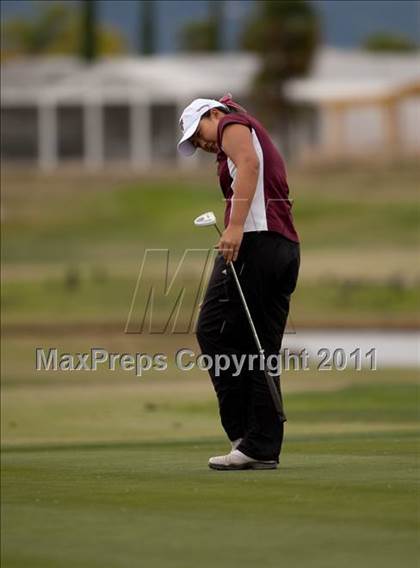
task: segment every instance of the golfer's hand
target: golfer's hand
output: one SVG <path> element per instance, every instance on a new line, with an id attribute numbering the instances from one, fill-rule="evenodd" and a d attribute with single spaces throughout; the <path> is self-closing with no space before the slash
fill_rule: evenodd
<path id="1" fill-rule="evenodd" d="M 233 261 L 237 259 L 239 251 L 243 236 L 243 226 L 235 225 L 229 225 L 222 234 L 218 243 L 216 247 L 223 255 L 226 262 Z"/>

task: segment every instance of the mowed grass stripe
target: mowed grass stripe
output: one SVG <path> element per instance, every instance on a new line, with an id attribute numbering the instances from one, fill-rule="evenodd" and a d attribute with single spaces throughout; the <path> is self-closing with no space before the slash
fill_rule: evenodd
<path id="1" fill-rule="evenodd" d="M 76 450 L 64 452 L 7 453 L 5 457 L 4 512 L 6 523 L 4 557 L 10 566 L 186 566 L 213 566 L 216 559 L 220 567 L 236 566 L 239 558 L 242 566 L 254 566 L 257 560 L 268 566 L 277 566 L 283 562 L 298 566 L 363 566 L 391 566 L 398 561 L 406 566 L 414 566 L 416 523 L 416 457 L 401 456 L 403 435 L 388 437 L 364 440 L 359 437 L 345 439 L 338 454 L 329 440 L 298 444 L 300 452 L 286 444 L 281 470 L 271 472 L 213 472 L 206 469 L 207 456 L 221 449 L 219 444 L 151 444 L 129 449 Z M 391 455 L 357 455 L 368 444 Z"/>

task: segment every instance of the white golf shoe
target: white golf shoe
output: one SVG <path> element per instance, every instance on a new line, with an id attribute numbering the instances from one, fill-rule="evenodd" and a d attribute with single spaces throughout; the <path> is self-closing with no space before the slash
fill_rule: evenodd
<path id="1" fill-rule="evenodd" d="M 233 449 L 229 454 L 221 456 L 211 457 L 208 464 L 211 469 L 220 470 L 234 470 L 257 469 L 261 470 L 264 469 L 276 469 L 278 465 L 276 461 L 268 461 L 256 460 L 246 455 L 237 449 Z"/>

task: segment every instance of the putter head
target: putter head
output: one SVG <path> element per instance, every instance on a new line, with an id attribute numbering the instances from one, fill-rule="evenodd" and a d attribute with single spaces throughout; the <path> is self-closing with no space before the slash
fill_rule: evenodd
<path id="1" fill-rule="evenodd" d="M 194 221 L 194 225 L 202 227 L 203 226 L 209 226 L 216 225 L 216 217 L 214 213 L 212 212 L 206 212 L 197 217 Z"/>

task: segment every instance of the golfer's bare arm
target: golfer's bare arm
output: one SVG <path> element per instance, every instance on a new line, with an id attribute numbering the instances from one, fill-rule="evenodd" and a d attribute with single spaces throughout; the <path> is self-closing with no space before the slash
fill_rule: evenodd
<path id="1" fill-rule="evenodd" d="M 227 261 L 236 261 L 243 236 L 244 226 L 256 189 L 259 170 L 259 160 L 254 148 L 250 130 L 244 125 L 233 124 L 225 127 L 222 143 L 224 152 L 233 162 L 237 168 L 231 212 L 229 225 L 222 234 L 217 247 Z"/>
<path id="2" fill-rule="evenodd" d="M 236 124 L 225 126 L 222 143 L 224 152 L 233 162 L 237 169 L 234 191 L 234 196 L 232 202 L 232 210 L 230 218 L 230 225 L 243 227 L 245 223 L 256 189 L 259 171 L 259 160 L 254 148 L 251 133 L 247 126 Z"/>

